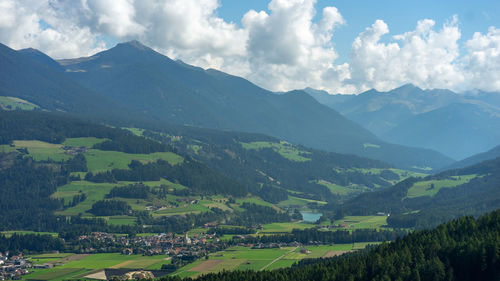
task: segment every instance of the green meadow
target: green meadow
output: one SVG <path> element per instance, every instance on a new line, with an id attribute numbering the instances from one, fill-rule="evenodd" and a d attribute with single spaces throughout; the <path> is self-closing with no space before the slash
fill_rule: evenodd
<path id="1" fill-rule="evenodd" d="M 73 156 L 64 153 L 63 146 L 62 144 L 53 144 L 41 141 L 31 140 L 17 140 L 12 142 L 15 148 L 24 148 L 28 149 L 29 155 L 32 156 L 34 160 L 38 161 L 42 161 L 50 159 L 57 161 L 67 160 L 73 157 Z"/>
<path id="2" fill-rule="evenodd" d="M 189 276 L 194 277 L 209 273 L 219 272 L 225 270 L 272 270 L 291 266 L 298 261 L 307 258 L 314 258 L 329 257 L 342 254 L 350 251 L 362 249 L 368 245 L 378 243 L 356 243 L 352 244 L 341 244 L 318 246 L 290 247 L 266 249 L 252 249 L 249 247 L 235 246 L 222 251 L 211 254 L 208 259 L 199 260 L 179 269 L 173 274 L 181 277 L 185 277 Z M 302 254 L 301 249 L 308 250 Z"/>
<path id="3" fill-rule="evenodd" d="M 138 136 L 142 136 L 145 130 L 140 128 L 131 128 L 123 127 L 125 128 L 121 128 L 127 130 Z"/>
<path id="4" fill-rule="evenodd" d="M 438 193 L 440 189 L 445 188 L 452 188 L 464 184 L 477 177 L 479 175 L 464 175 L 462 176 L 453 176 L 446 179 L 438 180 L 421 181 L 416 183 L 408 190 L 407 194 L 407 198 L 412 198 L 424 196 L 433 196 Z"/>
<path id="5" fill-rule="evenodd" d="M 312 153 L 300 150 L 295 147 L 287 142 L 281 140 L 280 143 L 270 142 L 261 142 L 241 143 L 242 147 L 248 150 L 252 149 L 255 150 L 259 150 L 265 148 L 270 148 L 285 158 L 292 161 L 301 162 L 310 161 L 311 159 L 304 156 Z"/>
<path id="6" fill-rule="evenodd" d="M 345 224 L 347 227 L 347 229 L 378 229 L 383 227 L 387 225 L 387 216 L 347 216 L 342 219 L 334 221 L 334 224 Z"/>
<path id="7" fill-rule="evenodd" d="M 176 154 L 169 152 L 160 152 L 148 154 L 132 154 L 114 151 L 106 151 L 95 149 L 90 149 L 84 153 L 87 161 L 87 167 L 90 172 L 97 172 L 106 171 L 114 169 L 127 169 L 132 160 L 137 160 L 145 163 L 158 160 L 164 160 L 173 165 L 178 164 L 183 162 L 183 158 Z M 14 147 L 6 146 L 1 146 L 6 151 L 12 151 L 18 148 L 24 148 L 28 149 L 29 154 L 33 159 L 38 161 L 51 159 L 57 161 L 68 160 L 74 156 L 65 153 L 64 146 L 78 147 L 83 146 L 89 148 L 95 144 L 105 141 L 105 139 L 89 138 L 68 138 L 61 144 L 53 144 L 41 141 L 31 140 L 17 140 L 13 142 Z"/>
<path id="8" fill-rule="evenodd" d="M 124 255 L 117 253 L 104 253 L 102 254 L 83 255 L 63 254 L 49 254 L 32 256 L 31 260 L 40 260 L 47 259 L 46 262 L 62 264 L 51 269 L 34 269 L 32 273 L 24 277 L 28 280 L 70 280 L 83 279 L 88 274 L 102 269 L 109 268 L 147 269 L 160 269 L 162 264 L 170 263 L 166 260 L 168 256 L 161 255 L 155 256 L 129 255 Z"/>
<path id="9" fill-rule="evenodd" d="M 272 223 L 263 225 L 263 229 L 258 232 L 261 233 L 289 233 L 294 229 L 304 229 L 311 228 L 315 226 L 314 224 L 295 222 L 290 222 L 288 223 Z"/>
<path id="10" fill-rule="evenodd" d="M 48 232 L 41 232 L 31 231 L 21 230 L 19 231 L 15 230 L 12 230 L 8 231 L 0 231 L 1 234 L 6 236 L 8 238 L 12 236 L 14 233 L 22 235 L 29 234 L 48 235 L 50 235 L 54 237 L 58 237 L 58 233 Z"/>
<path id="11" fill-rule="evenodd" d="M 14 97 L 0 96 L 0 109 L 15 110 L 15 109 L 20 110 L 32 110 L 37 109 L 40 107 L 39 106 L 25 100 L 18 98 Z"/>
<path id="12" fill-rule="evenodd" d="M 360 192 L 360 191 L 364 190 L 364 188 L 356 186 L 347 187 L 328 182 L 329 181 L 321 180 L 317 180 L 316 183 L 327 187 L 333 194 L 340 195 L 345 195 L 356 192 Z"/>
<path id="13" fill-rule="evenodd" d="M 296 197 L 294 196 L 288 195 L 288 199 L 280 202 L 277 205 L 280 207 L 287 207 L 291 206 L 292 207 L 296 207 L 302 210 L 306 210 L 310 209 L 306 206 L 310 203 L 314 203 L 318 205 L 323 205 L 327 202 Z"/>
<path id="14" fill-rule="evenodd" d="M 70 138 L 66 139 L 63 143 L 64 146 L 77 147 L 83 147 L 90 148 L 94 146 L 96 144 L 101 143 L 107 140 L 108 139 L 103 139 L 92 137 L 80 137 L 78 138 Z"/>
<path id="15" fill-rule="evenodd" d="M 106 171 L 114 169 L 127 169 L 132 160 L 136 160 L 140 161 L 144 163 L 155 161 L 160 159 L 168 162 L 173 165 L 178 164 L 183 162 L 183 158 L 180 156 L 170 152 L 160 152 L 148 154 L 130 154 L 122 152 L 112 151 L 105 151 L 93 149 L 85 153 L 84 154 L 87 160 L 87 164 L 89 171 L 93 172 L 97 172 Z"/>

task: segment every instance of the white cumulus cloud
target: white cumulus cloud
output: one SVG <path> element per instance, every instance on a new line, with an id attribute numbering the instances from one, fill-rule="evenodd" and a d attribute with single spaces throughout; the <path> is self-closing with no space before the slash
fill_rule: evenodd
<path id="1" fill-rule="evenodd" d="M 346 72 L 346 65 L 337 66 L 334 62 L 338 56 L 332 45 L 331 41 L 335 27 L 344 24 L 344 19 L 335 7 L 327 7 L 323 9 L 321 21 L 317 24 L 312 21 L 316 11 L 314 7 L 316 1 L 308 0 L 272 0 L 268 6 L 270 13 L 263 11 L 258 12 L 251 10 L 244 16 L 242 22 L 249 35 L 247 43 L 248 58 L 251 71 L 248 77 L 253 81 L 267 88 L 278 90 L 288 90 L 294 88 L 303 88 L 309 86 L 324 89 L 339 91 L 342 87 L 338 80 L 330 80 L 330 78 L 348 76 Z"/>
<path id="2" fill-rule="evenodd" d="M 90 55 L 105 48 L 104 44 L 98 40 L 88 26 L 80 27 L 72 23 L 72 20 L 65 17 L 60 17 L 52 6 L 53 3 L 46 1 L 28 0 L 24 1 L 8 0 L 0 0 L 0 42 L 17 49 L 31 47 L 39 49 L 54 57 L 73 57 L 86 55 Z"/>
<path id="3" fill-rule="evenodd" d="M 464 70 L 467 76 L 468 88 L 473 89 L 479 89 L 487 91 L 500 91 L 500 30 L 491 26 L 487 34 L 475 33 L 471 39 L 467 41 L 466 46 L 467 50 L 467 54 L 464 59 Z"/>
<path id="4" fill-rule="evenodd" d="M 429 19 L 418 21 L 416 30 L 393 36 L 394 42 L 386 43 L 381 42 L 382 36 L 389 33 L 389 28 L 384 21 L 378 20 L 358 36 L 353 43 L 350 66 L 353 84 L 360 90 L 375 88 L 379 90 L 389 90 L 406 83 L 412 83 L 423 88 L 449 88 L 453 89 L 464 83 L 464 76 L 456 61 L 460 57 L 458 41 L 462 37 L 455 18 L 447 23 L 438 31 L 434 30 L 435 21 Z"/>

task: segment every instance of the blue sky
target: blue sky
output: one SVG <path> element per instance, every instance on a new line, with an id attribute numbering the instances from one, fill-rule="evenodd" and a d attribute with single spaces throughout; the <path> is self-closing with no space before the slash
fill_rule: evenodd
<path id="1" fill-rule="evenodd" d="M 376 20 L 381 19 L 387 23 L 390 29 L 390 34 L 384 37 L 385 41 L 391 41 L 391 35 L 400 34 L 414 29 L 418 21 L 424 19 L 431 19 L 436 21 L 436 27 L 441 27 L 443 23 L 451 19 L 454 15 L 458 16 L 462 36 L 459 42 L 463 42 L 471 38 L 474 32 L 487 32 L 490 26 L 500 27 L 500 1 L 496 0 L 421 0 L 417 1 L 399 0 L 344 0 L 340 1 L 324 0 L 318 0 L 316 6 L 317 13 L 316 21 L 322 9 L 327 6 L 336 6 L 346 21 L 346 25 L 342 26 L 335 31 L 333 42 L 339 55 L 338 63 L 348 61 L 351 45 L 356 37 Z M 221 6 L 218 10 L 218 15 L 226 20 L 231 21 L 240 25 L 242 16 L 251 9 L 258 11 L 263 10 L 269 12 L 267 8 L 269 0 L 220 0 Z"/>

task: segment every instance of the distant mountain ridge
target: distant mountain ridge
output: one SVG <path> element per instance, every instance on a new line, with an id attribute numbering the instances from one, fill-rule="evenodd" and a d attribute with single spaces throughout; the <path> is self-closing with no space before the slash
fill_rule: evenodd
<path id="1" fill-rule="evenodd" d="M 115 47 L 88 58 L 60 61 L 65 68 L 68 76 L 80 84 L 118 103 L 144 113 L 151 118 L 176 124 L 205 127 L 226 130 L 262 133 L 314 148 L 341 153 L 348 153 L 381 160 L 404 168 L 425 167 L 437 167 L 453 161 L 430 150 L 422 150 L 389 144 L 382 141 L 368 131 L 300 91 L 293 91 L 278 95 L 263 89 L 242 78 L 211 69 L 206 70 L 186 64 L 180 61 L 174 61 L 135 41 L 119 44 Z"/>
<path id="2" fill-rule="evenodd" d="M 38 106 L 43 110 L 66 112 L 102 120 L 127 120 L 140 119 L 141 117 L 137 115 L 129 108 L 125 108 L 98 94 L 89 90 L 67 77 L 62 68 L 58 69 L 54 60 L 39 51 L 32 49 L 27 49 L 19 51 L 15 51 L 0 43 L 0 96 L 15 97 L 28 101 Z M 128 112 L 128 117 L 122 113 Z"/>
<path id="3" fill-rule="evenodd" d="M 409 169 L 420 167 L 436 168 L 452 164 L 452 160 L 434 151 L 391 144 L 382 141 L 370 132 L 300 91 L 293 91 L 279 95 L 263 89 L 242 78 L 211 69 L 207 70 L 169 59 L 134 40 L 86 58 L 70 59 L 58 61 L 65 71 L 54 70 L 52 60 L 37 52 L 26 55 L 26 51 L 17 52 L 2 45 L 0 55 L 9 54 L 10 58 L 0 61 L 5 74 L 0 81 L 0 95 L 18 97 L 39 105 L 42 109 L 75 113 L 97 119 L 113 120 L 133 124 L 141 123 L 158 127 L 166 123 L 265 134 L 310 147 L 334 152 L 352 154 L 384 161 L 394 166 Z"/>
<path id="4" fill-rule="evenodd" d="M 462 160 L 454 163 L 451 165 L 440 170 L 458 169 L 477 164 L 481 162 L 494 159 L 500 157 L 500 145 L 499 145 L 487 151 L 482 153 L 477 154 Z"/>
<path id="5" fill-rule="evenodd" d="M 336 110 L 365 127 L 386 141 L 403 145 L 423 147 L 436 150 L 455 159 L 462 159 L 489 149 L 500 143 L 500 94 L 482 92 L 459 94 L 444 89 L 423 90 L 410 84 L 385 92 L 379 92 L 375 90 L 370 90 L 358 95 L 330 95 L 326 92 L 309 89 L 304 90 L 320 102 Z"/>

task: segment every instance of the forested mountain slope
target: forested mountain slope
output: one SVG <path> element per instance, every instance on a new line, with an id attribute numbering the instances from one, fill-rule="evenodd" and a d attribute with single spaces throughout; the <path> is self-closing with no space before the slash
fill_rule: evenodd
<path id="1" fill-rule="evenodd" d="M 250 186 L 263 185 L 274 193 L 283 193 L 304 198 L 320 200 L 341 200 L 359 193 L 387 187 L 405 178 L 417 174 L 407 171 L 396 169 L 385 163 L 352 155 L 347 155 L 321 151 L 299 146 L 271 137 L 259 134 L 229 132 L 178 126 L 171 126 L 160 132 L 144 131 L 143 135 L 174 146 L 179 151 L 197 159 L 230 178 Z"/>
<path id="2" fill-rule="evenodd" d="M 135 119 L 142 120 L 142 117 L 138 116 L 129 108 L 125 108 L 98 94 L 89 90 L 68 78 L 61 70 L 55 70 L 54 61 L 38 51 L 29 50 L 17 51 L 13 50 L 0 43 L 0 96 L 21 98 L 34 104 L 45 110 L 67 112 L 103 120 L 111 120 L 115 121 L 125 120 L 129 122 Z"/>
<path id="3" fill-rule="evenodd" d="M 146 204 L 174 204 L 176 199 L 200 194 L 205 195 L 222 194 L 228 196 L 246 196 L 250 191 L 246 186 L 233 181 L 191 158 L 179 156 L 172 146 L 134 135 L 128 131 L 85 122 L 65 115 L 40 112 L 12 111 L 0 111 L 0 187 L 2 195 L 0 198 L 2 229 L 20 229 L 44 231 L 61 231 L 75 224 L 80 225 L 83 213 L 85 229 L 116 231 L 130 231 L 135 228 L 142 229 L 142 224 L 163 224 L 163 228 L 172 231 L 182 231 L 192 226 L 189 218 L 183 218 L 186 222 L 181 222 L 179 217 L 161 222 L 152 218 L 145 210 Z M 125 215 L 138 222 L 136 226 L 122 228 L 107 226 L 101 216 Z M 198 224 L 205 220 L 212 220 L 217 212 L 206 208 L 208 214 L 200 215 Z M 101 212 L 105 209 L 114 211 L 110 214 Z M 140 197 L 141 189 L 147 197 Z M 133 209 L 128 205 L 134 202 Z M 104 197 L 108 192 L 111 197 Z"/>
<path id="4" fill-rule="evenodd" d="M 373 214 L 379 212 L 389 213 L 388 224 L 394 227 L 407 227 L 428 228 L 451 219 L 466 215 L 472 215 L 476 216 L 500 208 L 500 157 L 492 160 L 485 161 L 475 165 L 460 169 L 446 171 L 441 173 L 423 178 L 409 178 L 389 188 L 379 191 L 362 194 L 348 201 L 337 210 L 351 214 Z"/>
<path id="5" fill-rule="evenodd" d="M 60 61 L 69 77 L 78 83 L 108 98 L 114 102 L 141 112 L 151 119 L 178 124 L 206 127 L 226 130 L 263 133 L 298 144 L 329 151 L 354 154 L 380 160 L 404 168 L 428 167 L 435 168 L 452 163 L 451 159 L 433 151 L 395 145 L 384 142 L 357 124 L 345 118 L 337 112 L 319 103 L 301 91 L 293 91 L 280 95 L 264 90 L 244 79 L 213 70 L 205 70 L 172 60 L 135 41 L 119 44 L 111 49 L 87 58 Z"/>

